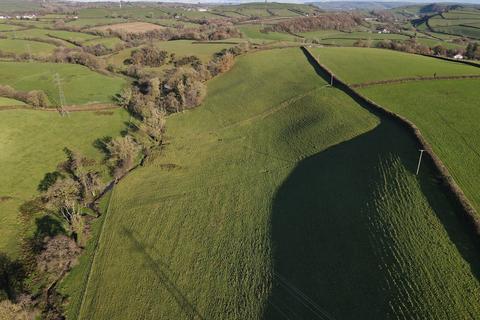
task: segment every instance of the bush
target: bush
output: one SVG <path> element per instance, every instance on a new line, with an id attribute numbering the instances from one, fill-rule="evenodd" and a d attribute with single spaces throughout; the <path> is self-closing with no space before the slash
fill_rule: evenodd
<path id="1" fill-rule="evenodd" d="M 158 67 L 164 64 L 168 56 L 168 52 L 160 49 L 153 46 L 144 47 L 133 51 L 130 59 L 132 64 L 153 67 Z"/>
<path id="2" fill-rule="evenodd" d="M 7 85 L 0 85 L 0 96 L 18 100 L 22 101 L 35 107 L 39 107 L 44 108 L 48 107 L 50 104 L 48 97 L 42 90 L 34 90 L 27 92 L 17 91 L 13 88 Z"/>

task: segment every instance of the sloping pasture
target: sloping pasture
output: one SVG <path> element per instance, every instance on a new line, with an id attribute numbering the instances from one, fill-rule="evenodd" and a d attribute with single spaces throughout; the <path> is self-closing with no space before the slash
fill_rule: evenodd
<path id="1" fill-rule="evenodd" d="M 311 51 L 337 75 L 349 84 L 367 83 L 372 81 L 389 80 L 399 79 L 409 77 L 457 76 L 464 75 L 480 75 L 480 68 L 465 65 L 452 61 L 445 61 L 423 56 L 388 50 L 368 48 L 315 48 Z"/>
<path id="2" fill-rule="evenodd" d="M 56 46 L 51 44 L 42 42 L 25 40 L 17 39 L 0 39 L 0 50 L 4 53 L 22 54 L 26 54 L 34 56 L 45 56 L 52 53 L 56 48 Z"/>
<path id="3" fill-rule="evenodd" d="M 414 122 L 432 145 L 436 153 L 443 161 L 457 182 L 479 212 L 480 210 L 480 149 L 476 141 L 480 141 L 480 131 L 477 120 L 480 116 L 480 80 L 441 80 L 437 81 L 423 81 L 419 83 L 409 83 L 374 86 L 360 89 L 361 92 L 375 101 L 395 112 L 404 116 Z"/>
<path id="4" fill-rule="evenodd" d="M 326 86 L 327 82 L 318 75 L 298 48 L 251 53 L 239 58 L 231 71 L 209 82 L 207 99 L 198 109 L 168 118 L 168 142 L 161 156 L 155 157 L 120 183 L 114 190 L 79 319 L 282 319 L 325 319 L 325 312 L 337 319 L 471 318 L 480 311 L 477 252 L 451 204 L 435 183 L 429 166 L 426 162 L 419 177 L 413 175 L 418 155 L 416 142 L 398 125 L 370 113 L 340 90 Z"/>
<path id="5" fill-rule="evenodd" d="M 35 223 L 35 218 L 41 217 L 31 217 L 30 222 L 20 218 L 19 211 L 19 206 L 24 202 L 31 199 L 38 194 L 37 189 L 38 184 L 47 172 L 55 171 L 58 163 L 65 160 L 64 146 L 81 152 L 89 157 L 94 158 L 100 163 L 104 155 L 92 145 L 94 141 L 105 136 L 117 136 L 125 126 L 124 122 L 128 120 L 128 115 L 125 111 L 120 109 L 112 111 L 110 115 L 100 115 L 95 112 L 73 112 L 67 117 L 62 117 L 56 112 L 46 112 L 22 109 L 20 110 L 0 110 L 0 167 L 2 168 L 0 176 L 0 206 L 0 252 L 5 252 L 13 256 L 19 254 L 20 236 L 26 232 L 30 232 Z M 108 175 L 108 171 L 104 169 L 104 173 Z"/>
<path id="6" fill-rule="evenodd" d="M 55 81 L 55 75 L 59 74 L 61 81 L 61 87 L 63 91 L 68 105 L 76 104 L 99 103 L 111 103 L 115 94 L 119 92 L 126 83 L 124 79 L 118 77 L 106 76 L 79 65 L 31 62 L 0 62 L 0 84 L 9 85 L 20 91 L 40 90 L 44 90 L 53 105 L 57 105 L 59 100 L 59 90 Z"/>

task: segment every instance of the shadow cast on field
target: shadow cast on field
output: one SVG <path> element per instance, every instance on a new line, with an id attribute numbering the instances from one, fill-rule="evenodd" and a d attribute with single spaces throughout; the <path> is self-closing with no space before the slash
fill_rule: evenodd
<path id="1" fill-rule="evenodd" d="M 377 271 L 379 262 L 371 248 L 369 234 L 369 218 L 374 217 L 374 209 L 371 205 L 375 191 L 375 187 L 381 177 L 378 165 L 397 154 L 396 145 L 409 151 L 408 141 L 392 134 L 392 124 L 383 122 L 374 129 L 353 139 L 330 148 L 325 151 L 301 161 L 278 190 L 275 196 L 272 209 L 271 236 L 274 253 L 273 258 L 274 280 L 271 294 L 264 319 L 294 318 L 299 319 L 321 319 L 328 318 L 327 314 L 331 314 L 340 319 L 359 319 L 378 318 L 373 315 L 386 314 L 388 297 L 379 289 L 384 283 L 385 275 Z M 405 167 L 411 169 L 415 166 L 409 157 L 400 157 Z"/>
<path id="2" fill-rule="evenodd" d="M 376 128 L 353 139 L 332 147 L 300 162 L 278 189 L 273 200 L 271 219 L 271 238 L 273 250 L 272 262 L 274 270 L 272 288 L 264 313 L 264 319 L 385 319 L 391 311 L 390 302 L 395 294 L 395 288 L 385 289 L 389 271 L 378 266 L 384 264 L 393 264 L 394 253 L 382 253 L 383 260 L 379 259 L 378 247 L 372 246 L 372 223 L 379 214 L 373 203 L 380 181 L 388 186 L 395 182 L 385 181 L 381 166 L 388 168 L 396 158 L 411 173 L 415 172 L 418 156 L 418 144 L 405 128 L 375 112 L 382 121 Z M 480 264 L 477 244 L 468 233 L 468 228 L 457 215 L 459 209 L 448 199 L 436 180 L 430 163 L 426 161 L 422 166 L 422 173 L 419 178 L 421 189 L 454 244 L 477 278 L 480 279 Z M 392 239 L 382 237 L 384 248 L 393 247 Z M 320 76 L 326 76 L 322 71 L 315 68 Z M 361 104 L 361 106 L 372 112 L 369 107 Z"/>
<path id="3" fill-rule="evenodd" d="M 155 274 L 155 276 L 162 285 L 175 300 L 179 307 L 185 314 L 190 319 L 204 320 L 204 318 L 195 307 L 187 298 L 177 286 L 174 282 L 170 280 L 165 271 L 168 270 L 168 266 L 159 259 L 155 259 L 146 251 L 146 246 L 139 241 L 131 230 L 124 227 L 123 228 L 122 232 L 130 242 L 134 251 L 142 255 L 145 266 Z"/>

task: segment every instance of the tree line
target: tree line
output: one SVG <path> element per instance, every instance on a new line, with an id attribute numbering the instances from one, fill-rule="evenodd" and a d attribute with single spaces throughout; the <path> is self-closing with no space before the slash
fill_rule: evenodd
<path id="1" fill-rule="evenodd" d="M 0 283 L 5 290 L 0 290 L 0 315 L 6 315 L 11 319 L 29 319 L 40 312 L 42 319 L 53 320 L 65 319 L 63 307 L 64 297 L 55 290 L 56 284 L 75 264 L 86 243 L 90 221 L 101 213 L 96 206 L 100 196 L 114 183 L 123 177 L 140 163 L 153 149 L 162 147 L 165 132 L 166 116 L 170 113 L 177 112 L 198 106 L 205 96 L 205 81 L 220 73 L 224 72 L 232 67 L 235 56 L 246 52 L 249 47 L 246 43 L 214 54 L 210 63 L 204 64 L 197 57 L 191 56 L 175 60 L 174 67 L 161 80 L 158 77 L 139 79 L 131 86 L 126 88 L 118 97 L 118 102 L 130 112 L 135 119 L 120 137 L 98 139 L 94 145 L 105 153 L 104 163 L 111 172 L 108 177 L 103 177 L 98 162 L 74 150 L 65 148 L 65 160 L 58 164 L 55 171 L 46 174 L 38 185 L 39 196 L 23 204 L 19 211 L 26 217 L 42 216 L 36 219 L 37 228 L 34 234 L 24 241 L 24 256 L 22 260 L 12 260 L 0 255 Z M 139 64 L 146 60 L 156 62 L 161 61 L 164 54 L 153 47 L 133 54 Z M 114 182 L 107 182 L 108 178 L 113 176 Z M 154 57 L 156 53 L 161 57 Z"/>

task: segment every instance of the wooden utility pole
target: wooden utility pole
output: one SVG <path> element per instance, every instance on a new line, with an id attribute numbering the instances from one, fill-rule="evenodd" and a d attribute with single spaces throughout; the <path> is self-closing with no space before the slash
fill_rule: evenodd
<path id="1" fill-rule="evenodd" d="M 420 149 L 419 152 L 420 150 L 420 154 L 418 163 L 416 173 L 417 176 L 419 173 L 419 171 L 422 159 L 423 153 L 426 150 Z"/>

